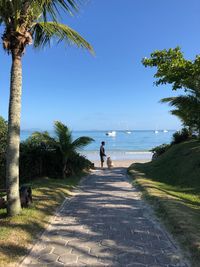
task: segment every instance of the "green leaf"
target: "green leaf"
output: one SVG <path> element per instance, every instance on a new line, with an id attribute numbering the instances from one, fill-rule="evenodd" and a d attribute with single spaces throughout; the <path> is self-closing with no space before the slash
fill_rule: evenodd
<path id="1" fill-rule="evenodd" d="M 59 42 L 63 41 L 70 45 L 75 45 L 79 47 L 84 48 L 88 50 L 92 53 L 94 52 L 92 46 L 82 37 L 75 31 L 66 25 L 54 22 L 38 22 L 32 27 L 31 31 L 34 38 L 34 46 L 38 48 L 39 47 L 43 47 L 51 44 L 51 40 L 54 39 L 59 43 Z"/>

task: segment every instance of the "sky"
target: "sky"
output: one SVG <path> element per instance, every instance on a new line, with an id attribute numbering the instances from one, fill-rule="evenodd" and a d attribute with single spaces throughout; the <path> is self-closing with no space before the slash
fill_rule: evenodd
<path id="1" fill-rule="evenodd" d="M 141 63 L 142 57 L 148 57 L 153 50 L 173 48 L 180 45 L 186 58 L 194 59 L 195 55 L 200 54 L 200 0 L 88 0 L 75 17 L 66 16 L 62 21 L 80 33 L 85 39 L 91 43 L 95 51 L 95 57 L 83 50 L 61 44 L 52 44 L 52 47 L 41 50 L 34 50 L 31 46 L 27 48 L 23 60 L 23 83 L 21 129 L 32 129 L 51 130 L 54 120 L 59 120 L 66 124 L 73 130 L 102 130 L 131 129 L 135 130 L 160 129 L 179 129 L 181 125 L 180 121 L 169 113 L 170 107 L 159 103 L 160 98 L 181 94 L 181 91 L 175 92 L 171 90 L 171 86 L 161 86 L 157 87 L 153 85 L 155 69 L 145 68 Z M 7 115 L 9 96 L 9 80 L 11 59 L 1 48 L 0 53 L 1 62 L 0 83 L 0 115 L 7 119 Z"/>

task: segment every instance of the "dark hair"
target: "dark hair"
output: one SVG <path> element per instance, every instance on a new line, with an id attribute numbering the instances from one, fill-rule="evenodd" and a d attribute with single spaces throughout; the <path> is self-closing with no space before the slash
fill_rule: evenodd
<path id="1" fill-rule="evenodd" d="M 105 145 L 105 142 L 103 141 L 100 143 L 103 145 Z"/>

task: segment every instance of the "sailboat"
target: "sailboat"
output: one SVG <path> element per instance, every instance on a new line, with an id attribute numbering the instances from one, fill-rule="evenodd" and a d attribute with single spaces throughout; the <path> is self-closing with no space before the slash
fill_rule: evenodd
<path id="1" fill-rule="evenodd" d="M 169 131 L 165 129 L 165 130 L 162 131 L 165 133 L 167 133 Z"/>
<path id="2" fill-rule="evenodd" d="M 116 131 L 109 131 L 105 133 L 107 134 L 105 135 L 109 136 L 114 137 L 116 136 Z"/>

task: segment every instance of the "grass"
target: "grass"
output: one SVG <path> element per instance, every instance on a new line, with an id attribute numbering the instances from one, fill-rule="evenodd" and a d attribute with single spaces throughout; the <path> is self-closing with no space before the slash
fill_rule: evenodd
<path id="1" fill-rule="evenodd" d="M 21 214 L 13 218 L 6 217 L 6 210 L 0 210 L 0 266 L 16 266 L 19 261 L 28 253 L 31 245 L 44 230 L 47 225 L 51 215 L 53 215 L 55 211 L 63 201 L 64 197 L 72 195 L 72 190 L 77 184 L 82 176 L 78 176 L 76 177 L 72 177 L 68 179 L 55 179 L 43 178 L 37 179 L 31 184 L 33 191 L 33 203 L 31 207 L 26 209 L 23 209 Z"/>
<path id="2" fill-rule="evenodd" d="M 194 141 L 187 142 L 172 146 L 170 149 L 156 160 L 152 162 L 143 164 L 134 164 L 129 167 L 129 173 L 133 176 L 135 184 L 140 188 L 143 193 L 143 195 L 153 206 L 157 214 L 161 219 L 179 243 L 186 253 L 187 256 L 191 262 L 193 267 L 199 266 L 200 258 L 200 141 Z"/>

